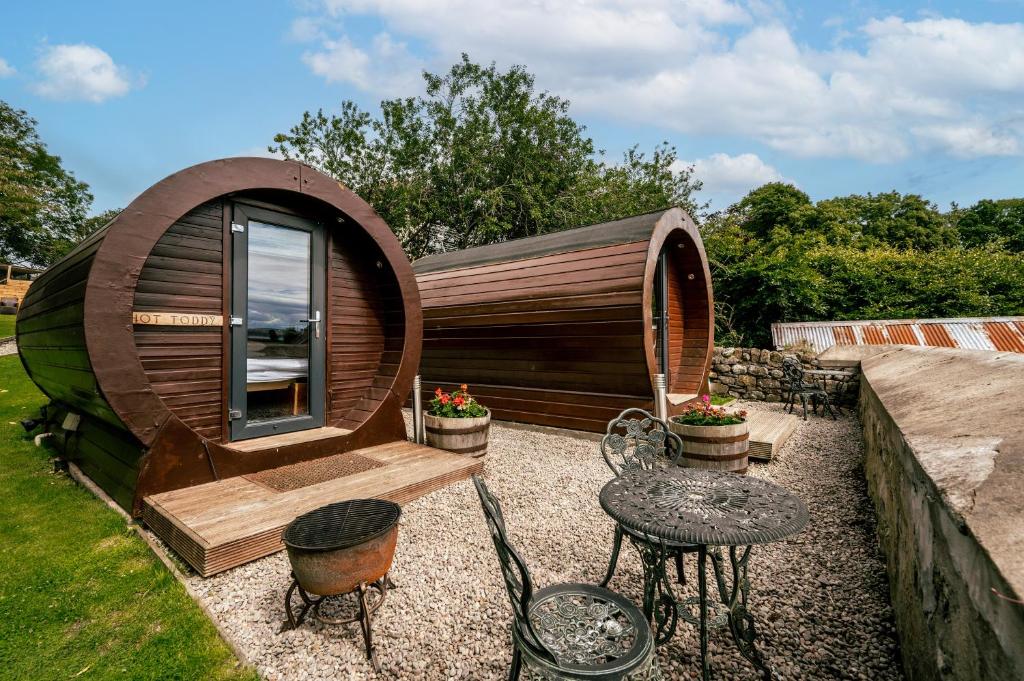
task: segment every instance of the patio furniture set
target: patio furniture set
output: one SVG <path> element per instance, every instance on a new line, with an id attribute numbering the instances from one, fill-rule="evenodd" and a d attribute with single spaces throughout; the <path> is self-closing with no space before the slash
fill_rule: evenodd
<path id="1" fill-rule="evenodd" d="M 800 400 L 803 411 L 803 419 L 807 420 L 807 408 L 810 401 L 813 413 L 817 414 L 820 405 L 823 415 L 827 412 L 835 420 L 837 411 L 845 398 L 847 389 L 853 376 L 852 372 L 842 369 L 805 369 L 797 357 L 785 357 L 782 365 L 784 386 L 789 395 L 786 401 L 789 413 L 793 412 L 796 398 Z M 825 384 L 826 378 L 836 382 L 834 406 Z"/>
<path id="2" fill-rule="evenodd" d="M 809 520 L 803 501 L 774 483 L 739 474 L 687 468 L 677 465 L 682 443 L 664 421 L 636 407 L 623 412 L 609 424 L 600 449 L 614 476 L 599 493 L 599 505 L 617 523 L 607 573 L 600 585 L 568 583 L 536 589 L 525 559 L 510 543 L 501 504 L 478 475 L 473 478 L 513 610 L 511 630 L 513 653 L 508 679 L 624 679 L 643 681 L 662 678 L 654 648 L 673 639 L 680 620 L 699 628 L 702 679 L 711 679 L 708 643 L 710 629 L 727 627 L 741 654 L 767 679 L 772 678 L 772 668 L 756 646 L 757 632 L 748 604 L 750 595 L 749 562 L 753 546 L 778 541 L 801 531 Z M 329 506 L 297 518 L 284 534 L 295 578 L 286 596 L 287 628 L 298 626 L 308 612 L 326 624 L 361 622 L 368 657 L 378 666 L 372 643 L 371 618 L 391 586 L 387 575 L 394 549 L 399 511 L 387 501 L 359 500 Z M 607 587 L 614 575 L 624 537 L 638 550 L 643 567 L 643 601 L 640 607 Z M 320 611 L 326 598 L 356 593 L 358 613 L 333 619 Z M 678 593 L 673 581 L 686 585 L 685 557 L 696 554 L 698 596 L 685 598 Z M 292 613 L 291 601 L 296 590 L 303 601 L 298 617 Z M 709 558 L 717 600 L 708 584 Z M 334 574 L 345 564 L 344 578 Z"/>

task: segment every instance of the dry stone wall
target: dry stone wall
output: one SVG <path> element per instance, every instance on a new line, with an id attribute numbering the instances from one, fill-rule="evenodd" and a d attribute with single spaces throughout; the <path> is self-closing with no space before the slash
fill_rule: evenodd
<path id="1" fill-rule="evenodd" d="M 759 401 L 778 402 L 787 397 L 782 367 L 784 357 L 791 356 L 799 358 L 805 369 L 821 369 L 821 364 L 813 352 L 778 351 L 754 348 L 715 347 L 709 377 L 712 393 Z M 843 394 L 844 403 L 854 402 L 859 392 L 859 370 L 851 369 L 855 374 L 843 391 L 836 380 L 825 378 L 825 387 L 830 395 Z"/>

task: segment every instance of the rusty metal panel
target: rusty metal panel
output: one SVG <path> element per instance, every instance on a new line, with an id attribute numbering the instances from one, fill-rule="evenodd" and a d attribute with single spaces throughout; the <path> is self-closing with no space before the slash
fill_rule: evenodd
<path id="1" fill-rule="evenodd" d="M 990 340 L 997 350 L 1024 353 L 1024 334 L 1016 327 L 1022 323 L 1015 324 L 1004 322 L 984 322 L 983 326 Z"/>
<path id="2" fill-rule="evenodd" d="M 944 326 L 940 324 L 920 324 L 920 328 L 925 339 L 926 345 L 936 347 L 956 347 L 954 340 L 949 334 Z"/>
<path id="3" fill-rule="evenodd" d="M 838 326 L 834 328 L 835 339 L 837 345 L 854 345 L 858 343 L 854 335 L 852 327 L 848 326 Z"/>
<path id="4" fill-rule="evenodd" d="M 869 324 L 862 327 L 865 344 L 874 345 L 884 345 L 889 343 L 889 342 L 885 334 L 885 327 L 881 325 Z"/>
<path id="5" fill-rule="evenodd" d="M 1024 317 L 991 317 L 987 318 L 971 318 L 839 321 L 781 323 L 772 325 L 773 339 L 777 348 L 793 345 L 801 340 L 811 344 L 819 353 L 834 345 L 866 345 L 895 344 L 1020 352 L 1024 354 Z"/>
<path id="6" fill-rule="evenodd" d="M 886 330 L 891 343 L 909 345 L 921 345 L 915 332 L 912 324 L 892 324 L 886 326 Z"/>

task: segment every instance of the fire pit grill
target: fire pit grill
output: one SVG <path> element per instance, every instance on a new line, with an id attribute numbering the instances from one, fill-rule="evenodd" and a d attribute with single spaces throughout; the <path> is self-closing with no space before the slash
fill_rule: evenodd
<path id="1" fill-rule="evenodd" d="M 348 548 L 371 540 L 389 531 L 399 520 L 401 509 L 396 503 L 377 499 L 360 499 L 331 504 L 315 510 L 298 517 L 286 528 L 283 539 L 287 547 L 307 551 L 327 551 Z"/>
<path id="2" fill-rule="evenodd" d="M 368 656 L 375 668 L 379 668 L 372 641 L 372 615 L 382 604 L 391 584 L 387 574 L 390 568 L 397 540 L 398 523 L 402 509 L 395 503 L 377 499 L 358 499 L 331 504 L 299 516 L 286 528 L 283 537 L 291 565 L 293 581 L 286 594 L 285 607 L 287 619 L 284 629 L 295 628 L 303 622 L 307 614 L 325 624 L 346 624 L 360 622 Z M 358 615 L 345 618 L 331 618 L 320 611 L 327 598 L 343 596 L 356 593 L 359 607 Z M 302 601 L 297 617 L 292 610 L 292 598 L 297 591 Z"/>

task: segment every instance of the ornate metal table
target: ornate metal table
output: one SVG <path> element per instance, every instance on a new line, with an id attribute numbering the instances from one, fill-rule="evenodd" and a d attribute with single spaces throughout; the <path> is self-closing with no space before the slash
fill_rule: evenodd
<path id="1" fill-rule="evenodd" d="M 776 541 L 801 531 L 808 522 L 808 512 L 803 502 L 785 489 L 756 477 L 686 468 L 669 468 L 636 471 L 611 480 L 600 492 L 600 504 L 609 515 L 627 528 L 649 536 L 648 544 L 634 543 L 640 551 L 644 572 L 644 614 L 655 624 L 656 642 L 661 645 L 674 635 L 679 617 L 699 627 L 703 679 L 710 679 L 710 668 L 707 656 L 709 612 L 706 565 L 710 556 L 723 612 L 717 615 L 714 624 L 727 625 L 740 651 L 767 679 L 771 679 L 771 669 L 755 646 L 756 632 L 753 619 L 747 608 L 749 589 L 747 570 L 752 545 Z M 666 542 L 682 542 L 698 545 L 698 598 L 681 600 L 677 598 L 666 569 L 666 558 L 671 554 Z M 729 576 L 720 547 L 727 547 L 729 556 Z M 695 604 L 699 614 L 694 616 L 689 608 Z"/>

